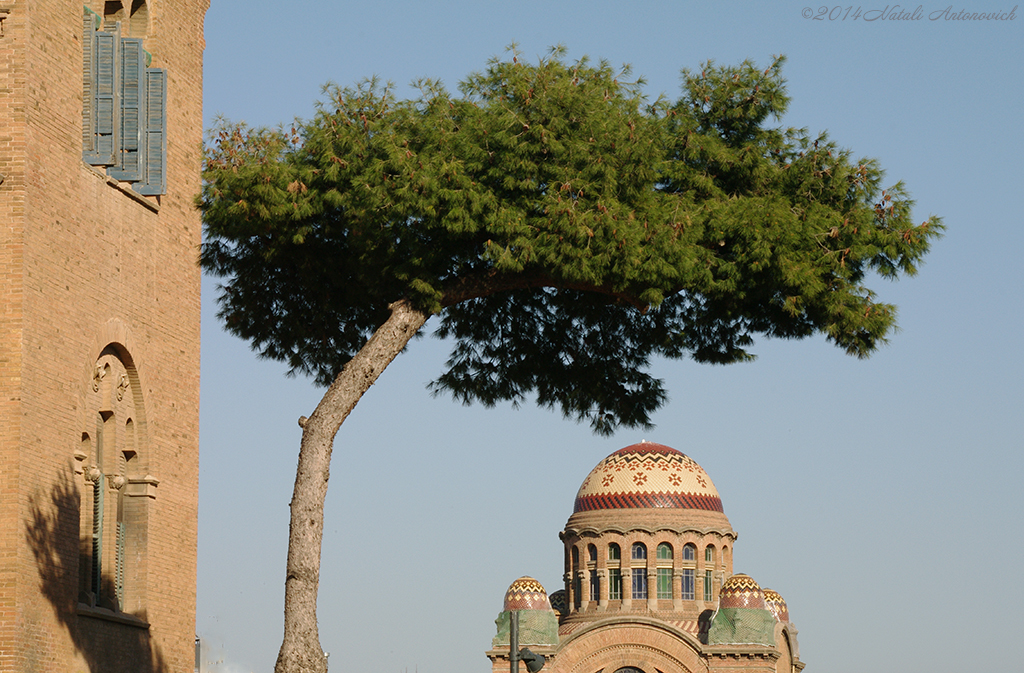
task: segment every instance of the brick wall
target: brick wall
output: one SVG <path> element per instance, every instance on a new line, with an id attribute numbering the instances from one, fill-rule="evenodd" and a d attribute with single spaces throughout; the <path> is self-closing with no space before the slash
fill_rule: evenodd
<path id="1" fill-rule="evenodd" d="M 0 671 L 187 671 L 193 667 L 198 449 L 200 275 L 195 261 L 202 229 L 192 201 L 200 186 L 203 19 L 209 0 L 149 0 L 145 47 L 168 76 L 167 160 L 168 192 L 160 197 L 141 197 L 82 162 L 82 4 L 53 0 L 4 2 L 11 10 L 0 43 L 0 272 L 0 461 Z M 133 428 L 146 448 L 142 468 L 160 484 L 149 487 L 144 525 L 134 512 L 132 532 L 145 557 L 128 561 L 137 586 L 145 588 L 144 605 L 125 604 L 135 615 L 79 609 L 80 508 L 86 494 L 81 433 L 93 423 L 88 403 L 96 362 L 111 343 L 134 365 L 133 391 L 142 402 Z M 90 0 L 87 5 L 102 16 L 105 2 Z"/>

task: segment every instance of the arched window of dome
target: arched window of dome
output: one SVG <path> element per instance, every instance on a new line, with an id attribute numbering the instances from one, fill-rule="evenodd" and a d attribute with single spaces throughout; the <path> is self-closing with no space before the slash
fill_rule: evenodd
<path id="1" fill-rule="evenodd" d="M 672 570 L 673 548 L 668 542 L 662 542 L 656 547 L 657 571 L 657 576 L 656 597 L 659 599 L 673 599 L 672 581 L 673 569 Z"/>
<path id="2" fill-rule="evenodd" d="M 710 545 L 705 548 L 705 565 L 714 565 L 714 547 Z"/>
<path id="3" fill-rule="evenodd" d="M 622 573 L 621 568 L 608 568 L 608 584 L 609 600 L 622 600 Z"/>
<path id="4" fill-rule="evenodd" d="M 646 568 L 638 567 L 632 568 L 632 600 L 646 600 L 648 597 L 648 587 L 647 572 Z"/>
<path id="5" fill-rule="evenodd" d="M 621 556 L 620 546 L 616 543 L 610 543 L 608 549 L 608 560 L 620 560 Z"/>
<path id="6" fill-rule="evenodd" d="M 595 545 L 589 543 L 588 548 L 588 560 L 592 563 L 596 563 L 597 559 L 597 549 Z"/>
<path id="7" fill-rule="evenodd" d="M 681 598 L 684 600 L 695 600 L 695 568 L 689 567 L 691 568 L 683 568 L 681 572 Z"/>
<path id="8" fill-rule="evenodd" d="M 681 571 L 681 598 L 684 600 L 695 600 L 696 560 L 696 546 L 692 543 L 687 543 L 682 550 L 682 561 L 684 565 Z"/>
<path id="9" fill-rule="evenodd" d="M 574 546 L 571 550 L 572 565 L 572 569 L 576 571 L 579 567 L 579 549 Z"/>
<path id="10" fill-rule="evenodd" d="M 643 543 L 637 542 L 632 545 L 631 554 L 631 559 L 636 560 L 645 560 L 647 557 L 647 548 Z"/>

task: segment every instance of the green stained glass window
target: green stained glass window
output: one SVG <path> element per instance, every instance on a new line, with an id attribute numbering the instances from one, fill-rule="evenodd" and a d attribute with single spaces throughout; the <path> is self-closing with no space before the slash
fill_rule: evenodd
<path id="1" fill-rule="evenodd" d="M 657 599 L 672 599 L 672 568 L 657 568 Z"/>
<path id="2" fill-rule="evenodd" d="M 621 569 L 608 569 L 609 591 L 609 600 L 621 600 L 622 596 L 622 584 Z"/>

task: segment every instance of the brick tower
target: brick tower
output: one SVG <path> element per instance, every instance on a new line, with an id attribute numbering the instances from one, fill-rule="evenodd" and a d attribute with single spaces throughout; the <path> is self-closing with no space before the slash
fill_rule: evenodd
<path id="1" fill-rule="evenodd" d="M 194 665 L 198 445 L 200 273 L 196 263 L 202 228 L 192 200 L 200 189 L 203 22 L 209 0 L 88 0 L 85 4 L 54 0 L 0 0 L 0 672 L 187 671 Z"/>

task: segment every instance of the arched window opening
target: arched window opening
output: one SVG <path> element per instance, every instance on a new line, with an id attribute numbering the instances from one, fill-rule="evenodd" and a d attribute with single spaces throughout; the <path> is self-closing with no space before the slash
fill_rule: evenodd
<path id="1" fill-rule="evenodd" d="M 632 600 L 646 600 L 648 596 L 647 572 L 646 568 L 632 568 Z"/>
<path id="2" fill-rule="evenodd" d="M 687 543 L 682 550 L 682 561 L 685 566 L 681 571 L 680 594 L 681 599 L 686 600 L 695 600 L 696 562 L 696 546 L 692 543 Z"/>
<path id="3" fill-rule="evenodd" d="M 145 0 L 133 0 L 131 8 L 131 13 L 129 21 L 129 34 L 133 37 L 146 37 L 148 30 L 148 8 Z"/>
<path id="4" fill-rule="evenodd" d="M 607 557 L 609 562 L 608 575 L 608 600 L 622 600 L 622 571 L 620 566 L 621 562 L 621 549 L 619 545 L 613 542 L 608 545 Z"/>
<path id="5" fill-rule="evenodd" d="M 105 21 L 111 22 L 116 21 L 123 21 L 125 18 L 125 13 L 123 5 L 120 0 L 107 0 L 104 5 L 103 15 Z"/>
<path id="6" fill-rule="evenodd" d="M 637 542 L 632 545 L 631 552 L 631 560 L 645 560 L 647 557 L 647 550 L 646 546 L 642 543 Z"/>
<path id="7" fill-rule="evenodd" d="M 705 549 L 705 565 L 714 565 L 714 550 L 713 546 L 707 546 Z"/>
<path id="8" fill-rule="evenodd" d="M 622 572 L 620 568 L 608 568 L 608 582 L 609 600 L 622 600 Z"/>
<path id="9" fill-rule="evenodd" d="M 672 567 L 657 567 L 657 599 L 672 599 Z"/>
<path id="10" fill-rule="evenodd" d="M 588 547 L 588 558 L 591 563 L 596 563 L 597 559 L 597 549 L 595 545 L 591 544 Z"/>
<path id="11" fill-rule="evenodd" d="M 121 348 L 111 345 L 100 354 L 85 391 L 84 405 L 90 419 L 75 453 L 76 473 L 81 475 L 82 497 L 79 513 L 80 523 L 78 604 L 85 609 L 99 608 L 136 615 L 144 613 L 146 604 L 145 570 L 147 559 L 148 502 L 155 497 L 155 489 L 159 481 L 148 474 L 148 465 L 144 461 L 147 449 L 144 408 L 133 362 Z"/>
<path id="12" fill-rule="evenodd" d="M 573 546 L 571 550 L 572 566 L 573 571 L 579 569 L 579 549 Z"/>
<path id="13" fill-rule="evenodd" d="M 695 600 L 695 568 L 683 568 L 681 572 L 681 598 L 684 600 Z"/>
<path id="14" fill-rule="evenodd" d="M 663 542 L 658 545 L 656 553 L 658 560 L 673 560 L 673 550 L 671 545 Z"/>

